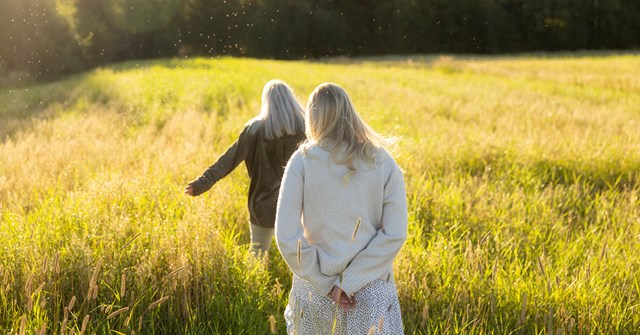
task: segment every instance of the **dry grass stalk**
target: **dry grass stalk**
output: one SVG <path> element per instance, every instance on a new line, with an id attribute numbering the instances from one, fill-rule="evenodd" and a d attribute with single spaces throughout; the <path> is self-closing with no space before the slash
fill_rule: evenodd
<path id="1" fill-rule="evenodd" d="M 583 325 L 582 318 L 579 318 L 578 325 L 578 335 L 582 335 L 583 333 Z"/>
<path id="2" fill-rule="evenodd" d="M 23 314 L 22 319 L 21 317 L 20 328 L 20 332 L 19 330 L 20 335 L 24 335 L 26 331 L 26 323 L 27 321 L 26 314 Z"/>
<path id="3" fill-rule="evenodd" d="M 67 309 L 68 307 L 68 312 L 71 311 L 72 311 L 76 301 L 76 296 L 72 296 L 72 297 L 69 303 Z"/>
<path id="4" fill-rule="evenodd" d="M 270 330 L 272 334 L 276 334 L 277 333 L 276 324 L 276 320 L 274 315 L 270 315 L 269 318 Z"/>
<path id="5" fill-rule="evenodd" d="M 5 285 L 5 286 L 9 284 L 9 270 L 7 269 L 4 273 L 3 281 L 3 285 Z"/>
<path id="6" fill-rule="evenodd" d="M 586 274 L 586 278 L 584 278 L 588 281 L 589 281 L 591 272 L 590 269 L 590 263 L 588 263 L 587 265 Z"/>
<path id="7" fill-rule="evenodd" d="M 121 276 L 121 283 L 120 294 L 120 298 L 123 299 L 125 295 L 126 291 L 126 274 L 124 271 Z"/>
<path id="8" fill-rule="evenodd" d="M 31 289 L 34 273 L 32 272 L 28 278 L 26 283 L 25 286 L 25 295 L 27 299 L 27 312 L 31 312 L 33 305 L 33 298 L 31 293 L 32 293 Z"/>
<path id="9" fill-rule="evenodd" d="M 491 277 L 494 282 L 496 278 L 496 277 L 498 262 L 498 257 L 496 257 L 494 261 L 493 267 L 492 269 L 492 273 Z"/>
<path id="10" fill-rule="evenodd" d="M 575 320 L 572 316 L 569 320 L 568 329 L 567 333 L 569 334 L 573 334 L 573 329 L 575 325 Z"/>
<path id="11" fill-rule="evenodd" d="M 55 256 L 54 265 L 54 270 L 56 274 L 60 274 L 61 270 L 60 265 L 60 252 L 57 252 Z"/>
<path id="12" fill-rule="evenodd" d="M 537 257 L 539 267 L 542 273 L 543 277 L 546 277 L 546 272 L 540 256 Z"/>
<path id="13" fill-rule="evenodd" d="M 171 296 L 165 296 L 157 300 L 151 304 L 149 306 L 146 311 L 152 310 L 153 309 L 157 307 L 162 303 L 171 298 L 169 297 Z"/>
<path id="14" fill-rule="evenodd" d="M 524 323 L 526 319 L 526 312 L 527 296 L 526 292 L 524 293 L 523 294 L 523 300 L 522 305 L 520 318 L 519 323 L 520 325 L 524 324 Z"/>
<path id="15" fill-rule="evenodd" d="M 92 296 L 92 300 L 96 300 L 97 299 L 98 291 L 99 288 L 98 285 L 95 285 L 93 289 Z"/>
<path id="16" fill-rule="evenodd" d="M 124 249 L 129 245 L 137 238 L 141 235 L 141 232 L 137 234 L 123 245 L 121 248 L 122 251 Z"/>
<path id="17" fill-rule="evenodd" d="M 96 285 L 98 276 L 102 263 L 102 259 L 99 259 L 92 273 L 89 284 L 87 294 L 87 299 L 89 300 L 93 298 L 94 294 L 97 296 L 97 292 Z M 96 293 L 94 293 L 94 290 L 96 290 Z"/>
<path id="18" fill-rule="evenodd" d="M 282 294 L 282 286 L 279 281 L 277 277 L 276 279 L 276 282 L 274 286 L 274 290 L 276 297 L 280 297 Z"/>
<path id="19" fill-rule="evenodd" d="M 355 227 L 353 232 L 351 240 L 353 241 L 355 238 L 358 230 L 361 223 L 361 217 L 358 217 L 356 221 Z"/>
<path id="20" fill-rule="evenodd" d="M 601 259 L 599 260 L 603 260 L 606 256 L 607 245 L 607 241 L 605 240 L 602 247 L 599 258 Z"/>
<path id="21" fill-rule="evenodd" d="M 421 327 L 426 327 L 426 325 L 430 317 L 429 314 L 429 305 L 427 301 L 424 306 L 422 310 L 421 317 Z"/>
<path id="22" fill-rule="evenodd" d="M 544 323 L 548 334 L 553 334 L 554 332 L 554 315 L 552 307 L 550 307 L 548 313 L 545 314 L 543 318 Z"/>
<path id="23" fill-rule="evenodd" d="M 300 267 L 301 259 L 301 241 L 299 238 L 297 245 L 297 263 L 298 267 Z"/>
<path id="24" fill-rule="evenodd" d="M 108 320 L 116 316 L 129 310 L 129 307 L 123 307 L 111 313 L 107 316 L 107 320 Z"/>
<path id="25" fill-rule="evenodd" d="M 66 328 L 68 320 L 69 312 L 69 308 L 67 307 L 64 308 L 63 320 L 61 328 L 61 334 L 65 334 L 66 332 Z"/>
<path id="26" fill-rule="evenodd" d="M 25 298 L 27 298 L 27 312 L 31 312 L 31 311 L 33 307 L 33 299 L 32 295 L 29 295 Z"/>
<path id="27" fill-rule="evenodd" d="M 367 333 L 367 335 L 372 335 L 374 334 L 376 330 L 375 325 L 372 325 L 369 329 Z"/>
<path id="28" fill-rule="evenodd" d="M 496 297 L 494 293 L 492 292 L 490 295 L 491 313 L 494 314 L 495 314 L 496 310 Z"/>
<path id="29" fill-rule="evenodd" d="M 40 284 L 38 288 L 34 291 L 33 295 L 38 295 L 43 288 L 44 288 L 45 284 L 45 282 L 44 282 Z"/>
<path id="30" fill-rule="evenodd" d="M 176 274 L 177 273 L 185 269 L 186 267 L 187 269 L 187 265 L 183 265 L 185 266 L 180 267 L 177 269 L 171 272 L 167 275 L 167 278 L 169 278 Z"/>
<path id="31" fill-rule="evenodd" d="M 86 315 L 84 319 L 83 320 L 80 332 L 80 334 L 84 334 L 84 333 L 86 330 L 90 319 L 90 315 Z"/>
<path id="32" fill-rule="evenodd" d="M 46 333 L 47 328 L 47 324 L 46 321 L 45 321 L 42 326 L 38 333 L 38 335 L 45 335 Z"/>
<path id="33" fill-rule="evenodd" d="M 379 320 L 378 325 L 378 329 L 381 333 L 383 328 L 384 322 L 384 315 L 382 315 Z"/>
<path id="34" fill-rule="evenodd" d="M 28 278 L 26 283 L 25 286 L 25 291 L 27 296 L 31 294 L 31 287 L 34 274 L 33 271 Z"/>

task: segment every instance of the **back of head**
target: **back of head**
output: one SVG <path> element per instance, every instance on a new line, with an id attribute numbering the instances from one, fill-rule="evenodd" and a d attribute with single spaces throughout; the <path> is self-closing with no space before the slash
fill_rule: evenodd
<path id="1" fill-rule="evenodd" d="M 290 87 L 285 83 L 279 80 L 271 80 L 265 84 L 262 94 L 262 103 L 261 112 L 256 119 L 261 119 L 264 136 L 268 139 L 272 139 L 290 135 L 298 134 L 304 131 L 304 111 L 296 99 Z"/>
<path id="2" fill-rule="evenodd" d="M 323 83 L 316 88 L 310 96 L 307 104 L 306 127 L 307 136 L 309 144 L 316 144 L 330 151 L 333 159 L 336 163 L 346 165 L 354 170 L 353 159 L 358 158 L 370 163 L 375 159 L 375 149 L 390 142 L 378 134 L 362 120 L 356 112 L 349 96 L 345 90 L 337 84 L 329 83 Z M 340 157 L 337 156 L 340 151 Z"/>

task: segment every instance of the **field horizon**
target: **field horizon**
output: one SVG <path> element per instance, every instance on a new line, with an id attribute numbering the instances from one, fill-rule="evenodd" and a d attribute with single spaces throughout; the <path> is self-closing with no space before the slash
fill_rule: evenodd
<path id="1" fill-rule="evenodd" d="M 248 251 L 247 173 L 242 165 L 202 196 L 189 198 L 181 190 L 231 145 L 246 122 L 259 113 L 262 86 L 276 77 L 290 84 L 303 107 L 310 92 L 321 82 L 337 82 L 349 92 L 359 114 L 378 132 L 400 138 L 393 155 L 404 171 L 409 205 L 409 237 L 394 265 L 406 334 L 633 334 L 640 329 L 640 124 L 640 54 L 565 53 L 505 56 L 420 55 L 310 61 L 285 61 L 239 58 L 162 59 L 116 63 L 50 82 L 0 86 L 0 314 L 0 331 L 12 334 L 286 334 L 283 315 L 292 276 L 274 244 L 268 257 L 255 260 Z"/>

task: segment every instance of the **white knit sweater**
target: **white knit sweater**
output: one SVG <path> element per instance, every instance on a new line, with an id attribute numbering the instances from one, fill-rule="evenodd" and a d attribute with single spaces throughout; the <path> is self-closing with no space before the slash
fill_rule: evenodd
<path id="1" fill-rule="evenodd" d="M 344 178 L 349 170 L 346 166 L 335 164 L 330 158 L 330 153 L 317 146 L 312 146 L 303 153 L 301 148 L 293 154 L 286 167 L 279 195 L 276 217 L 275 231 L 278 247 L 289 267 L 296 275 L 308 281 L 323 295 L 327 295 L 334 285 L 343 289 L 350 296 L 367 284 L 379 278 L 388 281 L 393 280 L 392 262 L 407 238 L 407 210 L 405 188 L 402 173 L 393 158 L 383 149 L 377 149 L 375 165 L 355 161 L 356 172 L 345 182 Z"/>

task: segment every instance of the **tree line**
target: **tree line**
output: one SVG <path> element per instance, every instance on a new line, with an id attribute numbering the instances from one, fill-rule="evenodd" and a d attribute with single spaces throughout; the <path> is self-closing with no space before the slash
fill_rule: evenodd
<path id="1" fill-rule="evenodd" d="M 539 51 L 621 49 L 640 48 L 640 1 L 633 0 L 290 0 L 2 0 L 0 15 L 0 75 L 39 78 L 73 72 L 121 60 L 179 56 L 218 56 L 223 55 L 286 59 L 314 58 L 340 55 L 349 56 L 424 53 L 481 53 L 488 54 Z"/>

